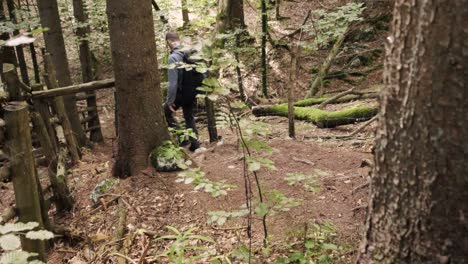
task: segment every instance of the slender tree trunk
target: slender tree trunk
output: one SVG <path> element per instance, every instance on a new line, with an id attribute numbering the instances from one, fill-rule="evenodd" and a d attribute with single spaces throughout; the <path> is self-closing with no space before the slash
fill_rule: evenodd
<path id="1" fill-rule="evenodd" d="M 183 24 L 184 27 L 189 25 L 190 22 L 189 17 L 189 13 L 187 4 L 187 0 L 181 0 L 181 1 Z"/>
<path id="2" fill-rule="evenodd" d="M 152 4 L 156 12 L 160 12 L 161 10 L 156 1 L 154 0 L 152 0 Z M 160 14 L 159 16 L 161 21 L 165 24 L 168 24 L 168 20 L 164 15 Z"/>
<path id="3" fill-rule="evenodd" d="M 421 0 L 415 1 L 397 0 L 394 13 L 393 32 L 389 38 L 384 79 L 387 86 L 383 96 L 375 152 L 375 166 L 371 183 L 371 191 L 366 231 L 357 263 L 465 263 L 468 258 L 468 191 L 467 179 L 468 127 L 467 123 L 468 101 L 468 0 L 453 1 L 449 4 L 442 0 Z"/>
<path id="4" fill-rule="evenodd" d="M 20 70 L 21 74 L 22 80 L 25 84 L 30 85 L 28 72 L 23 47 L 22 45 L 19 45 L 15 47 L 19 65 Z M 13 0 L 6 0 L 7 4 L 8 10 L 10 17 L 10 19 L 13 23 L 18 24 L 18 21 L 16 15 L 16 11 L 15 4 Z M 16 36 L 19 34 L 19 30 L 14 30 L 12 35 Z"/>
<path id="5" fill-rule="evenodd" d="M 131 176 L 148 166 L 148 156 L 152 150 L 170 138 L 162 107 L 162 100 L 160 90 L 160 84 L 156 52 L 155 38 L 151 6 L 151 0 L 107 0 L 107 11 L 110 31 L 113 65 L 116 83 L 116 98 L 118 126 L 118 150 L 114 170 L 114 175 L 120 177 Z"/>
<path id="6" fill-rule="evenodd" d="M 264 97 L 268 97 L 267 82 L 267 65 L 268 67 L 267 60 L 266 46 L 267 42 L 267 18 L 268 20 L 267 13 L 266 0 L 261 0 L 261 9 L 262 15 L 261 13 L 262 29 L 261 47 L 262 75 L 262 92 L 264 96 Z"/>
<path id="7" fill-rule="evenodd" d="M 280 20 L 281 18 L 280 12 L 281 0 L 276 0 L 275 3 L 275 15 L 277 20 Z"/>
<path id="8" fill-rule="evenodd" d="M 0 46 L 0 67 L 2 67 L 1 71 L 0 72 L 3 72 L 3 64 L 11 64 L 17 66 L 18 64 L 15 51 L 13 47 L 4 46 Z M 4 7 L 4 1 L 0 0 L 0 22 L 5 22 L 6 20 L 5 12 Z M 9 33 L 5 32 L 1 34 L 0 39 L 4 41 L 8 40 L 10 37 Z"/>
<path id="9" fill-rule="evenodd" d="M 87 25 L 88 21 L 88 18 L 84 8 L 83 0 L 73 0 L 73 7 L 75 19 L 81 24 L 86 26 L 77 27 L 76 34 L 79 39 L 79 54 L 81 66 L 82 74 L 82 79 L 84 83 L 93 81 L 92 56 L 87 38 L 90 31 L 89 25 Z M 97 128 L 90 131 L 90 140 L 94 142 L 103 142 L 103 137 L 102 132 L 100 126 L 100 122 L 97 107 L 96 96 L 92 96 L 87 98 L 87 106 L 96 108 L 94 110 L 86 112 L 88 116 L 96 116 L 88 123 L 88 127 L 94 127 Z M 94 95 L 97 93 L 94 91 L 86 93 L 89 95 Z"/>
<path id="10" fill-rule="evenodd" d="M 30 50 L 31 58 L 33 64 L 34 76 L 34 80 L 36 84 L 39 84 L 40 82 L 40 74 L 39 65 L 37 59 L 37 55 L 34 43 L 30 43 L 29 46 Z"/>
<path id="11" fill-rule="evenodd" d="M 56 76 L 60 87 L 68 86 L 72 84 L 72 83 L 63 35 L 61 26 L 57 0 L 38 0 L 37 3 L 42 26 L 48 28 L 48 30 L 44 32 L 44 37 L 46 49 L 51 55 L 53 65 L 56 71 Z M 87 139 L 83 129 L 77 112 L 75 96 L 66 96 L 64 99 L 68 117 L 72 126 L 74 132 L 79 145 L 82 147 L 88 145 Z"/>

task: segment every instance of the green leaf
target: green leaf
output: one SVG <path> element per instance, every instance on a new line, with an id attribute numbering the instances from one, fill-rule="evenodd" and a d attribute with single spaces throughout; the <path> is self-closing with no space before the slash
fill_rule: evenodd
<path id="1" fill-rule="evenodd" d="M 10 251 L 18 249 L 21 247 L 21 242 L 18 236 L 11 234 L 8 234 L 0 236 L 0 248 L 7 251 Z"/>
<path id="2" fill-rule="evenodd" d="M 33 257 L 39 255 L 35 253 L 30 253 L 23 251 L 11 251 L 11 252 L 4 253 L 0 259 L 0 264 L 28 264 L 28 258 Z"/>
<path id="3" fill-rule="evenodd" d="M 259 203 L 255 209 L 255 213 L 260 217 L 263 217 L 267 215 L 269 211 L 269 206 L 267 204 L 263 203 Z"/>
<path id="4" fill-rule="evenodd" d="M 26 238 L 37 240 L 48 240 L 54 238 L 54 234 L 52 232 L 45 230 L 42 230 L 38 231 L 30 231 L 26 234 Z"/>
<path id="5" fill-rule="evenodd" d="M 327 250 L 338 250 L 338 247 L 336 245 L 332 244 L 325 243 L 321 245 L 322 249 Z"/>
<path id="6" fill-rule="evenodd" d="M 31 230 L 39 226 L 39 224 L 35 222 L 29 222 L 27 223 L 8 223 L 2 226 L 0 226 L 0 234 L 5 234 L 15 232 L 19 232 L 29 230 Z"/>

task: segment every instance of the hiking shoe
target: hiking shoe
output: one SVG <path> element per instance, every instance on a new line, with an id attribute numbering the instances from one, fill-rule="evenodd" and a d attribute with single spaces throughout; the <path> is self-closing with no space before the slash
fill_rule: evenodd
<path id="1" fill-rule="evenodd" d="M 192 142 L 189 148 L 190 151 L 193 152 L 197 149 L 200 148 L 200 143 L 197 141 L 193 142 Z"/>

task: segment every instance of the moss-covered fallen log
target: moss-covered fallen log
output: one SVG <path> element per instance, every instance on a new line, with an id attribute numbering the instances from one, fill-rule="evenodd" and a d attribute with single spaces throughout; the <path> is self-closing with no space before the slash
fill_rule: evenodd
<path id="1" fill-rule="evenodd" d="M 345 103 L 356 100 L 371 99 L 377 98 L 379 97 L 379 93 L 375 92 L 377 93 L 371 92 L 373 93 L 354 94 L 350 94 L 337 99 L 333 102 L 334 104 Z M 326 96 L 322 97 L 318 97 L 310 98 L 298 101 L 294 104 L 297 107 L 305 107 L 309 106 L 318 105 L 330 99 L 332 97 Z"/>
<path id="2" fill-rule="evenodd" d="M 295 119 L 314 123 L 318 128 L 331 128 L 342 125 L 350 124 L 367 120 L 376 115 L 379 107 L 363 105 L 352 108 L 338 111 L 329 112 L 310 107 L 295 107 Z M 279 116 L 288 117 L 288 109 L 287 104 L 278 104 L 280 105 L 260 106 L 255 107 L 251 110 L 255 116 Z"/>

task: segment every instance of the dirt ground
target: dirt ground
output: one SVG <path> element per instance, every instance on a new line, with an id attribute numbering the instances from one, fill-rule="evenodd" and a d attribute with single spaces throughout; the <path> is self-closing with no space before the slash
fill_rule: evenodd
<path id="1" fill-rule="evenodd" d="M 121 241 L 116 241 L 115 235 L 119 220 L 119 210 L 128 211 L 126 222 L 129 257 L 138 261 L 147 247 L 146 258 L 154 263 L 166 263 L 165 258 L 153 259 L 170 246 L 172 241 L 153 241 L 157 237 L 168 234 L 167 225 L 183 231 L 196 226 L 196 233 L 212 238 L 217 242 L 209 246 L 219 256 L 249 243 L 246 231 L 246 217 L 229 219 L 223 226 L 208 223 L 208 212 L 238 210 L 245 202 L 242 154 L 236 135 L 229 129 L 221 129 L 222 141 L 218 143 L 208 144 L 206 130 L 202 131 L 201 140 L 208 151 L 192 156 L 210 180 L 218 182 L 223 180 L 237 187 L 225 196 L 214 198 L 208 193 L 194 190 L 194 185 L 175 182 L 178 173 L 159 173 L 150 168 L 138 175 L 122 180 L 102 197 L 102 202 L 95 205 L 89 197 L 98 182 L 111 178 L 112 159 L 115 138 L 112 116 L 102 112 L 106 142 L 95 146 L 92 150 L 86 152 L 80 164 L 73 169 L 69 178 L 76 204 L 72 213 L 66 216 L 52 216 L 57 223 L 69 227 L 80 239 L 74 244 L 69 241 L 58 243 L 52 251 L 48 263 L 113 263 L 117 258 L 110 255 Z M 336 244 L 351 248 L 342 256 L 342 262 L 347 263 L 353 258 L 359 239 L 364 213 L 362 207 L 366 202 L 366 188 L 360 188 L 367 180 L 369 167 L 361 167 L 362 160 L 371 158 L 372 134 L 373 126 L 369 127 L 353 139 L 344 141 L 319 139 L 321 135 L 342 134 L 355 130 L 356 124 L 333 129 L 321 130 L 310 124 L 298 123 L 298 135 L 296 141 L 287 138 L 287 119 L 278 117 L 250 118 L 266 123 L 271 134 L 263 139 L 278 151 L 269 157 L 274 161 L 277 171 L 262 170 L 258 173 L 263 191 L 277 190 L 288 197 L 302 200 L 301 204 L 286 212 L 280 212 L 267 218 L 268 229 L 272 253 L 267 256 L 261 254 L 263 234 L 261 222 L 255 218 L 253 228 L 253 248 L 258 255 L 256 259 L 258 263 L 267 263 L 285 253 L 285 245 L 296 243 L 306 223 L 332 223 L 337 232 Z M 289 186 L 284 178 L 287 173 L 312 173 L 318 169 L 323 172 L 317 181 L 321 189 L 315 193 L 306 190 L 300 185 Z M 112 97 L 105 93 L 100 96 L 103 104 Z M 115 201 L 120 196 L 121 204 Z"/>

